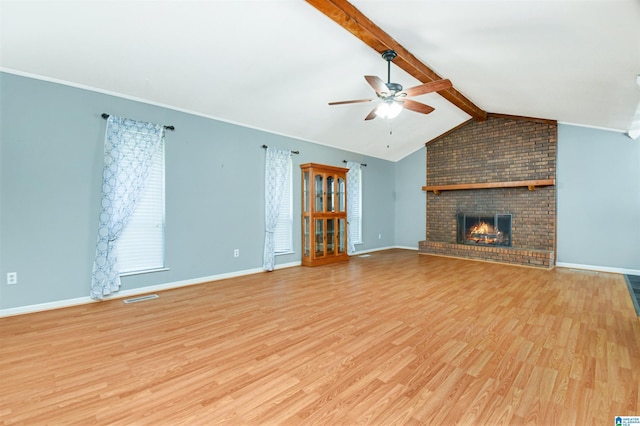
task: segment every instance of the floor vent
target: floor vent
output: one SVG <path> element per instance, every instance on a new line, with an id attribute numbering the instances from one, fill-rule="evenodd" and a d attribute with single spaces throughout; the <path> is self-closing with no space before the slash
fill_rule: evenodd
<path id="1" fill-rule="evenodd" d="M 126 299 L 124 301 L 125 304 L 141 302 L 144 301 L 158 298 L 159 296 L 156 294 L 150 294 L 152 295 L 148 295 L 134 298 Z"/>

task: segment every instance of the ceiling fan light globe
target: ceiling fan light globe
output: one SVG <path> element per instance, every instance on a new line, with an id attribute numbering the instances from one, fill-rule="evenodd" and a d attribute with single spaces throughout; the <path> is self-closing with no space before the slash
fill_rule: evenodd
<path id="1" fill-rule="evenodd" d="M 392 119 L 398 116 L 398 114 L 403 110 L 402 105 L 396 102 L 382 102 L 377 108 L 375 113 L 379 117 L 383 118 Z"/>

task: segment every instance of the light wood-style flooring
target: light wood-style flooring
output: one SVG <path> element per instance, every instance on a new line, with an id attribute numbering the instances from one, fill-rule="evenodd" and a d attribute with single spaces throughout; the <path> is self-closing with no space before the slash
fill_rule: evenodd
<path id="1" fill-rule="evenodd" d="M 550 271 L 422 255 L 410 250 L 388 250 L 344 263 L 313 268 L 296 267 L 162 292 L 159 299 L 128 305 L 118 300 L 0 319 L 0 424 L 111 424 L 126 425 L 299 424 L 346 425 L 364 424 L 561 425 L 610 425 L 616 415 L 640 415 L 640 328 L 623 275 L 575 271 L 559 268 Z"/>

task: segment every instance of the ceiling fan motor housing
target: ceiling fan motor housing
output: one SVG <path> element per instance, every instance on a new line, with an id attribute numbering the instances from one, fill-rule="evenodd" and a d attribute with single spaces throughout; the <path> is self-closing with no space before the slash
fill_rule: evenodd
<path id="1" fill-rule="evenodd" d="M 385 84 L 392 93 L 393 94 L 400 92 L 403 90 L 403 86 L 402 85 L 397 83 L 393 83 L 389 82 L 390 83 L 385 83 Z"/>

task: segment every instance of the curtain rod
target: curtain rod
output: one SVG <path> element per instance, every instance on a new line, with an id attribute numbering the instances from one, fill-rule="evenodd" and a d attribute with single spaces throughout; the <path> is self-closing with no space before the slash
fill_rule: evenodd
<path id="1" fill-rule="evenodd" d="M 365 167 L 368 165 L 365 163 L 360 163 L 361 166 Z M 343 160 L 343 163 L 348 163 L 348 162 L 347 160 Z"/>
<path id="2" fill-rule="evenodd" d="M 175 130 L 175 127 L 173 125 L 169 125 L 169 126 L 166 125 L 162 127 L 166 128 L 165 129 L 173 131 Z M 105 120 L 109 118 L 110 115 L 106 113 L 102 113 L 101 116 Z"/>
<path id="3" fill-rule="evenodd" d="M 297 151 L 289 151 L 293 154 L 298 154 L 301 152 Z M 264 149 L 266 149 L 269 147 L 266 145 L 262 145 L 263 150 Z"/>

